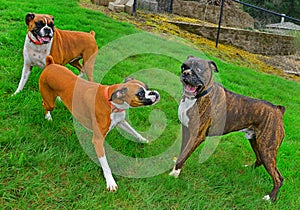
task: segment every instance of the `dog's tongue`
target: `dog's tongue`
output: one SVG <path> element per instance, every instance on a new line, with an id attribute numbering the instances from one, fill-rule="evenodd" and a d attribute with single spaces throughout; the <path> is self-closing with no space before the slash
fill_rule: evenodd
<path id="1" fill-rule="evenodd" d="M 44 42 L 50 42 L 50 37 L 42 37 L 38 36 L 38 38 L 39 42 L 43 43 Z"/>
<path id="2" fill-rule="evenodd" d="M 186 85 L 185 87 L 185 91 L 188 92 L 194 93 L 195 92 L 197 88 L 193 86 L 189 85 Z"/>

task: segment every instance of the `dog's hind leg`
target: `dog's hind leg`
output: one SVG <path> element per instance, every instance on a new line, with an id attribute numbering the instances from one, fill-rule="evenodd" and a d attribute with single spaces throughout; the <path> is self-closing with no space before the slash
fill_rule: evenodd
<path id="1" fill-rule="evenodd" d="M 82 67 L 82 66 L 79 61 L 80 61 L 81 57 L 77 57 L 79 58 L 74 59 L 68 63 L 70 64 L 70 65 L 76 68 L 80 71 L 79 77 L 82 77 L 84 73 Z"/>
<path id="2" fill-rule="evenodd" d="M 256 136 L 254 130 L 249 128 L 247 128 L 242 130 L 241 131 L 241 132 L 245 132 L 245 138 L 247 138 L 248 139 L 253 150 L 256 156 L 256 161 L 253 165 L 254 168 L 258 167 L 262 164 L 260 156 L 258 149 L 258 145 L 256 141 Z M 246 166 L 248 166 L 247 164 Z"/>
<path id="3" fill-rule="evenodd" d="M 112 175 L 112 173 L 107 161 L 104 148 L 104 139 L 106 135 L 107 131 L 101 132 L 97 126 L 96 128 L 94 124 L 93 127 L 93 133 L 94 131 L 92 142 L 94 145 L 95 150 L 100 164 L 102 168 L 103 172 L 106 182 L 106 187 L 108 191 L 116 191 L 118 187 Z"/>
<path id="4" fill-rule="evenodd" d="M 51 117 L 50 111 L 52 111 L 53 110 L 55 106 L 55 102 L 56 96 L 55 96 L 51 98 L 50 97 L 44 98 L 43 96 L 42 103 L 43 108 L 44 106 L 45 112 L 45 119 L 50 120 L 52 120 L 52 115 Z"/>
<path id="5" fill-rule="evenodd" d="M 87 76 L 89 81 L 94 81 L 93 74 L 94 66 L 96 59 L 98 50 L 94 51 L 96 52 L 85 52 L 85 54 L 83 56 L 83 67 L 82 71 L 86 73 Z"/>
<path id="6" fill-rule="evenodd" d="M 277 194 L 279 190 L 282 185 L 284 179 L 278 170 L 276 164 L 276 159 L 277 149 L 276 151 L 265 149 L 267 148 L 265 148 L 259 149 L 259 150 L 262 161 L 263 164 L 270 176 L 272 177 L 274 186 L 270 194 L 269 194 L 265 196 L 264 197 L 265 200 L 270 200 L 273 202 L 276 200 Z"/>
<path id="7" fill-rule="evenodd" d="M 42 106 L 44 107 L 45 113 L 45 119 L 49 120 L 53 120 L 52 119 L 50 112 L 51 111 L 53 110 L 55 106 L 55 102 L 57 95 L 53 90 L 51 90 L 49 86 L 40 81 L 39 87 L 40 85 L 40 90 L 42 97 Z"/>
<path id="8" fill-rule="evenodd" d="M 276 163 L 276 158 L 278 150 L 282 141 L 284 137 L 284 131 L 283 124 L 279 121 L 278 121 L 276 113 L 269 113 L 267 117 L 263 123 L 261 123 L 260 131 L 257 135 L 257 139 L 258 149 L 262 163 L 269 174 L 273 180 L 273 189 L 269 194 L 264 197 L 265 200 L 270 200 L 270 198 L 273 203 L 276 200 L 277 194 L 279 190 L 283 183 L 284 179 L 277 168 Z"/>
<path id="9" fill-rule="evenodd" d="M 256 141 L 256 138 L 255 137 L 251 139 L 249 139 L 249 141 L 254 152 L 256 156 L 256 160 L 254 164 L 253 165 L 254 168 L 261 166 L 262 163 L 260 155 L 258 149 L 258 145 Z"/>

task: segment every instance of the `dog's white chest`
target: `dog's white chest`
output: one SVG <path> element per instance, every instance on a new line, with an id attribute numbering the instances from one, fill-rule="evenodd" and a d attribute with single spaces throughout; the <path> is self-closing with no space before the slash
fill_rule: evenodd
<path id="1" fill-rule="evenodd" d="M 186 99 L 182 99 L 179 106 L 178 111 L 178 115 L 179 119 L 184 126 L 188 127 L 189 118 L 187 114 L 187 111 L 195 104 L 196 100 L 197 99 L 193 99 L 185 98 Z"/>
<path id="2" fill-rule="evenodd" d="M 29 64 L 32 66 L 37 66 L 42 69 L 45 68 L 45 61 L 46 57 L 50 54 L 52 43 L 52 39 L 50 43 L 41 45 L 37 45 L 33 43 L 29 40 L 27 36 L 26 36 L 23 54 L 25 63 Z"/>
<path id="3" fill-rule="evenodd" d="M 124 111 L 120 112 L 112 112 L 110 116 L 111 120 L 111 122 L 109 130 L 110 130 L 116 126 L 117 124 L 124 120 L 125 120 L 126 112 Z"/>

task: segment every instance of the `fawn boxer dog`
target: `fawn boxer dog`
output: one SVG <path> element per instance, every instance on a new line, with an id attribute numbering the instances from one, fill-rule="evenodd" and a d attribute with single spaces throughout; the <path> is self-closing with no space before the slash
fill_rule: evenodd
<path id="1" fill-rule="evenodd" d="M 52 119 L 50 111 L 54 109 L 56 96 L 59 96 L 68 109 L 79 122 L 87 128 L 93 131 L 93 136 L 92 141 L 106 180 L 107 189 L 114 192 L 118 187 L 113 177 L 105 155 L 104 146 L 104 140 L 106 135 L 113 127 L 118 126 L 122 129 L 133 135 L 142 142 L 148 142 L 144 138 L 133 129 L 125 119 L 126 109 L 133 107 L 137 107 L 153 105 L 159 101 L 160 97 L 158 91 L 150 91 L 145 84 L 132 78 L 125 81 L 125 83 L 108 86 L 99 84 L 85 80 L 76 76 L 65 67 L 54 63 L 53 58 L 49 55 L 46 59 L 46 66 L 41 75 L 39 81 L 39 86 L 42 97 L 42 104 L 45 110 L 45 118 L 49 120 Z"/>
<path id="2" fill-rule="evenodd" d="M 93 74 L 94 64 L 98 50 L 98 47 L 94 38 L 95 34 L 92 30 L 90 33 L 64 30 L 57 29 L 54 25 L 54 20 L 53 16 L 45 14 L 40 14 L 28 13 L 25 18 L 28 29 L 25 40 L 23 52 L 24 63 L 21 78 L 17 89 L 14 93 L 14 95 L 21 91 L 27 82 L 33 66 L 36 66 L 40 68 L 45 68 L 45 60 L 47 55 L 51 54 L 55 62 L 55 63 L 63 65 L 69 64 L 80 70 L 80 75 L 81 77 L 85 71 L 89 81 L 93 81 Z M 83 61 L 83 66 L 78 62 L 82 59 Z"/>
<path id="3" fill-rule="evenodd" d="M 277 106 L 263 100 L 259 100 L 236 94 L 227 90 L 219 84 L 213 81 L 212 71 L 219 72 L 216 64 L 212 61 L 205 60 L 191 56 L 181 65 L 181 74 L 180 79 L 183 85 L 183 94 L 178 111 L 179 117 L 182 123 L 182 141 L 181 152 L 170 175 L 178 177 L 185 162 L 194 150 L 205 140 L 206 136 L 217 136 L 236 131 L 241 131 L 246 132 L 246 136 L 249 140 L 256 157 L 255 168 L 263 164 L 265 168 L 273 180 L 274 186 L 272 190 L 268 195 L 264 196 L 265 200 L 275 201 L 278 192 L 283 182 L 283 178 L 276 166 L 276 158 L 278 150 L 284 137 L 283 115 L 286 109 L 282 106 Z"/>

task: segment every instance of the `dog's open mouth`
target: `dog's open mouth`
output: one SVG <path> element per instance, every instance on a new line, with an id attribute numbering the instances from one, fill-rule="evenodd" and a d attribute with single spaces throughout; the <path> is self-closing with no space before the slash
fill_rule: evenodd
<path id="1" fill-rule="evenodd" d="M 45 44 L 50 42 L 52 37 L 48 36 L 41 36 L 37 35 L 37 38 L 39 42 Z"/>
<path id="2" fill-rule="evenodd" d="M 199 86 L 195 86 L 188 84 L 185 83 L 184 85 L 184 89 L 185 95 L 190 96 L 196 96 L 199 90 L 199 88 L 200 90 L 202 86 L 201 85 Z"/>
<path id="3" fill-rule="evenodd" d="M 193 85 L 185 84 L 184 87 L 185 92 L 194 94 L 197 90 L 197 87 L 191 86 Z"/>

